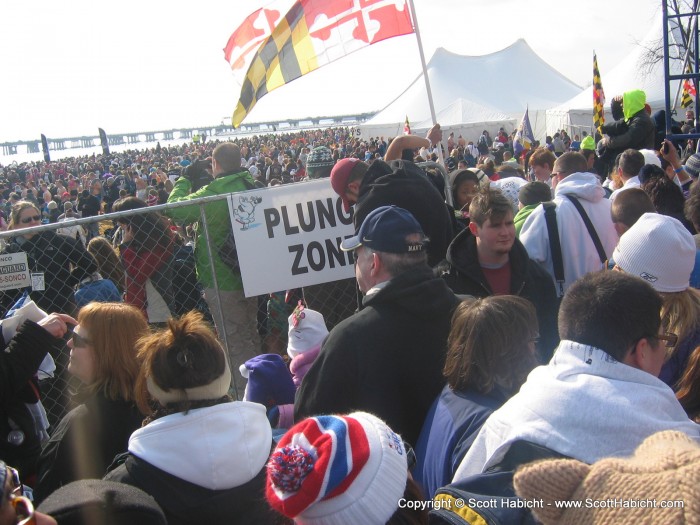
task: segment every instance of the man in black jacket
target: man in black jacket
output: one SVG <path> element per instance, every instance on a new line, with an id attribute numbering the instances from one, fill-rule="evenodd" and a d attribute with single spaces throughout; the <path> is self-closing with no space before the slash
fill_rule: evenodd
<path id="1" fill-rule="evenodd" d="M 533 302 L 537 312 L 540 336 L 538 347 L 538 357 L 543 362 L 548 362 L 558 342 L 557 325 L 558 302 L 553 282 L 547 271 L 529 257 L 524 247 L 516 237 L 512 208 L 509 201 L 500 191 L 486 189 L 473 198 L 469 208 L 471 221 L 468 228 L 459 234 L 450 245 L 446 259 L 437 269 L 454 293 L 482 297 L 497 295 L 518 295 Z"/>
<path id="2" fill-rule="evenodd" d="M 431 267 L 443 260 L 448 246 L 453 236 L 453 227 L 449 211 L 444 200 L 435 186 L 418 166 L 411 161 L 397 160 L 387 163 L 376 159 L 370 166 L 357 159 L 348 158 L 338 162 L 331 173 L 331 183 L 334 190 L 342 199 L 346 212 L 355 203 L 354 224 L 358 229 L 369 213 L 381 206 L 394 205 L 406 209 L 415 217 L 430 241 L 427 249 L 428 263 Z"/>
<path id="3" fill-rule="evenodd" d="M 608 173 L 617 155 L 627 149 L 655 149 L 655 143 L 656 127 L 647 110 L 645 91 L 639 90 L 631 90 L 613 99 L 610 106 L 614 122 L 608 123 L 601 126 L 601 132 L 604 136 L 598 145 L 600 154 L 600 160 L 609 168 L 603 172 Z"/>
<path id="4" fill-rule="evenodd" d="M 318 414 L 346 413 L 359 410 L 371 412 L 384 420 L 410 443 L 415 443 L 430 405 L 445 384 L 442 372 L 452 313 L 459 301 L 442 280 L 434 277 L 426 262 L 426 237 L 416 219 L 406 210 L 392 206 L 381 206 L 367 216 L 356 235 L 343 242 L 341 249 L 354 252 L 356 260 L 356 276 L 359 287 L 364 296 L 362 310 L 339 324 L 331 331 L 318 357 L 302 382 L 295 402 L 295 421 Z"/>
<path id="5" fill-rule="evenodd" d="M 80 213 L 82 218 L 98 216 L 102 205 L 96 196 L 90 194 L 88 189 L 82 191 L 80 198 L 78 200 L 77 208 Z M 85 225 L 88 232 L 88 241 L 94 237 L 99 236 L 99 223 L 97 221 Z"/>

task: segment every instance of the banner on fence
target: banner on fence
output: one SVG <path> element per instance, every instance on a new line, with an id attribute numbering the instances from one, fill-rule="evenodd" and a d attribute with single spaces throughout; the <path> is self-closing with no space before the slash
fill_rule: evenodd
<path id="1" fill-rule="evenodd" d="M 5 290 L 23 288 L 32 285 L 31 274 L 28 267 L 27 256 L 25 252 L 20 252 L 0 255 L 0 290 Z"/>
<path id="2" fill-rule="evenodd" d="M 352 215 L 345 212 L 339 196 L 332 190 L 329 178 L 314 181 L 249 191 L 230 195 L 228 201 L 232 224 L 242 276 L 244 292 L 247 297 L 338 280 L 354 276 L 353 254 L 339 250 L 341 241 L 353 235 Z"/>

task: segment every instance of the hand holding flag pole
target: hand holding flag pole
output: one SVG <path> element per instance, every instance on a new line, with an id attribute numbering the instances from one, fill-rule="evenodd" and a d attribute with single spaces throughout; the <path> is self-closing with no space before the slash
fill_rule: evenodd
<path id="1" fill-rule="evenodd" d="M 435 110 L 430 83 L 428 75 L 427 67 L 418 25 L 416 13 L 413 0 L 408 0 L 413 23 L 413 28 L 416 36 L 423 72 L 431 115 L 433 125 L 437 124 L 436 112 Z M 438 159 L 440 164 L 445 165 L 442 150 L 441 141 L 438 146 Z"/>

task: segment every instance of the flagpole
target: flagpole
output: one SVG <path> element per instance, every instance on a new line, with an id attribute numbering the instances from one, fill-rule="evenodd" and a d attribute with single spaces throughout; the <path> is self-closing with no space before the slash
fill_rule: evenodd
<path id="1" fill-rule="evenodd" d="M 412 0 L 408 0 L 408 3 L 412 19 L 418 46 L 419 53 L 425 82 L 431 116 L 433 125 L 437 124 L 436 112 L 435 111 L 430 83 L 428 76 L 427 67 L 420 34 L 415 8 Z M 442 152 L 442 143 L 439 144 L 438 151 L 438 158 L 440 163 L 444 165 L 444 160 Z"/>

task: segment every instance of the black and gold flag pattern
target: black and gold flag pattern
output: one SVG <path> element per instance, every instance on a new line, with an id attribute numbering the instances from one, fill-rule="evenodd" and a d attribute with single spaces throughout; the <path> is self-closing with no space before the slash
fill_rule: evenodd
<path id="1" fill-rule="evenodd" d="M 685 79 L 683 82 L 683 88 L 681 102 L 681 107 L 686 108 L 692 105 L 694 96 L 696 95 L 696 90 L 693 81 L 690 79 Z M 686 73 L 691 73 L 690 65 L 686 65 Z"/>
<path id="2" fill-rule="evenodd" d="M 598 66 L 596 54 L 594 52 L 593 63 L 593 122 L 595 130 L 600 130 L 600 127 L 605 123 L 604 110 L 605 98 L 600 73 Z"/>
<path id="3" fill-rule="evenodd" d="M 290 10 L 279 20 L 269 36 L 265 39 L 255 53 L 243 81 L 240 95 L 232 117 L 232 126 L 237 127 L 260 99 L 269 92 L 318 68 L 366 46 L 374 44 L 385 39 L 414 32 L 406 2 L 399 0 L 390 3 L 385 0 L 296 0 Z"/>

